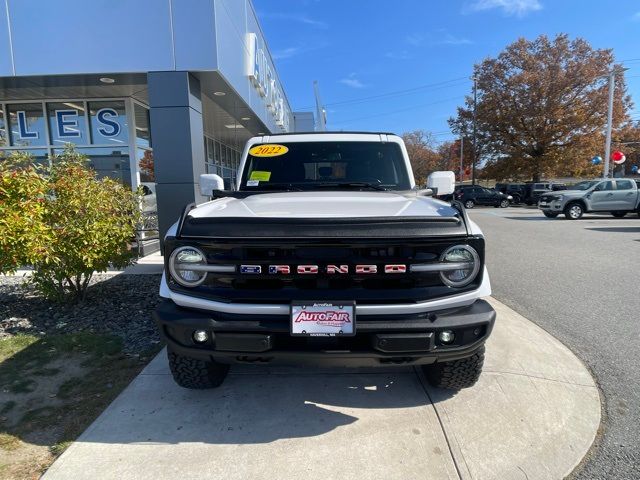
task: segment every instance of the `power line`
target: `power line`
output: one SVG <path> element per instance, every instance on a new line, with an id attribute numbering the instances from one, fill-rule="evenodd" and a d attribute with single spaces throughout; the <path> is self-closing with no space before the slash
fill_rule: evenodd
<path id="1" fill-rule="evenodd" d="M 446 88 L 464 85 L 465 83 L 470 82 L 469 77 L 460 77 L 452 79 L 418 86 L 406 89 L 398 90 L 376 95 L 361 97 L 339 101 L 326 103 L 325 106 L 331 106 L 365 102 L 382 98 L 409 94 L 423 90 L 428 89 Z M 306 107 L 301 107 L 300 110 L 308 109 L 313 107 L 308 106 Z"/>
<path id="2" fill-rule="evenodd" d="M 392 111 L 387 112 L 383 112 L 378 114 L 362 117 L 339 121 L 337 122 L 330 122 L 333 124 L 343 124 L 363 120 L 396 114 L 438 104 L 444 103 L 455 100 L 458 100 L 466 96 L 457 96 L 455 97 L 449 98 L 425 104 L 417 105 L 410 107 Z"/>

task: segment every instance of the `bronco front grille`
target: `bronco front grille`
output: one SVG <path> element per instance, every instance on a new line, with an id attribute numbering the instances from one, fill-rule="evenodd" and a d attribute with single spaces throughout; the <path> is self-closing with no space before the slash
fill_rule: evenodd
<path id="1" fill-rule="evenodd" d="M 362 304 L 411 303 L 456 294 L 477 288 L 482 279 L 482 270 L 471 284 L 463 288 L 455 288 L 444 285 L 438 272 L 410 272 L 410 265 L 437 262 L 445 249 L 454 244 L 468 244 L 475 248 L 484 264 L 484 241 L 481 237 L 397 240 L 341 240 L 331 239 L 274 241 L 233 239 L 222 241 L 179 239 L 168 237 L 165 242 L 165 260 L 174 248 L 187 245 L 196 246 L 204 252 L 210 265 L 236 265 L 233 273 L 208 273 L 206 281 L 196 288 L 181 287 L 168 276 L 170 288 L 181 293 L 219 301 L 249 303 L 288 303 L 295 300 L 354 300 Z M 299 273 L 297 266 L 316 266 L 312 273 Z M 328 273 L 329 266 L 344 267 L 347 273 Z M 375 273 L 357 267 L 375 266 Z M 274 271 L 273 266 L 289 268 Z"/>

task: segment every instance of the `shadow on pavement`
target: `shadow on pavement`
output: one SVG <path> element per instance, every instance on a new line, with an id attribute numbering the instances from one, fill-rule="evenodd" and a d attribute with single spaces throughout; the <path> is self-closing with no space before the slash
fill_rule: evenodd
<path id="1" fill-rule="evenodd" d="M 170 375 L 160 374 L 141 375 L 81 438 L 80 442 L 129 444 L 133 443 L 172 444 L 191 442 L 211 444 L 252 444 L 269 443 L 277 440 L 318 436 L 358 421 L 362 416 L 378 418 L 380 428 L 384 428 L 389 416 L 399 415 L 404 410 L 427 407 L 431 403 L 413 369 L 401 369 L 394 373 L 343 373 L 338 369 L 333 372 L 310 375 L 301 370 L 301 374 L 231 374 L 220 389 L 202 391 L 186 390 L 175 385 Z M 450 398 L 450 394 L 443 391 L 439 396 L 439 400 Z"/>
<path id="2" fill-rule="evenodd" d="M 502 218 L 514 220 L 539 221 L 551 221 L 555 219 L 550 219 L 544 216 L 506 216 Z"/>
<path id="3" fill-rule="evenodd" d="M 609 233 L 636 233 L 640 232 L 640 227 L 630 226 L 618 226 L 614 227 L 588 227 L 584 230 L 588 230 Z"/>

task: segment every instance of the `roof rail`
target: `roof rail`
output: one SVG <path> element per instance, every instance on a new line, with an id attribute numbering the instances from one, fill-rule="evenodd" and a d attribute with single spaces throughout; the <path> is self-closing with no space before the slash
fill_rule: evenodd
<path id="1" fill-rule="evenodd" d="M 333 134 L 365 134 L 378 135 L 383 134 L 388 135 L 392 135 L 396 136 L 397 134 L 389 132 L 365 131 L 324 131 L 320 132 L 316 131 L 308 131 L 306 132 L 296 132 L 276 133 L 261 135 L 264 136 L 283 136 L 312 134 L 316 135 Z M 261 136 L 260 134 L 256 136 Z"/>

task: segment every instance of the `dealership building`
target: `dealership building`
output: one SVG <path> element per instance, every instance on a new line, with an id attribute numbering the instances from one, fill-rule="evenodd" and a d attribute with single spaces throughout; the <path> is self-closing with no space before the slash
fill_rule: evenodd
<path id="1" fill-rule="evenodd" d="M 2 0 L 0 11 L 0 159 L 14 151 L 27 151 L 39 162 L 47 163 L 70 142 L 87 157 L 100 176 L 113 177 L 135 189 L 140 186 L 156 201 L 160 234 L 176 220 L 184 204 L 207 200 L 199 195 L 198 180 L 201 173 L 218 173 L 228 186 L 234 182 L 243 146 L 248 137 L 261 134 L 314 130 L 314 117 L 310 112 L 293 112 L 277 73 L 251 0 L 172 0 L 98 1 Z"/>

